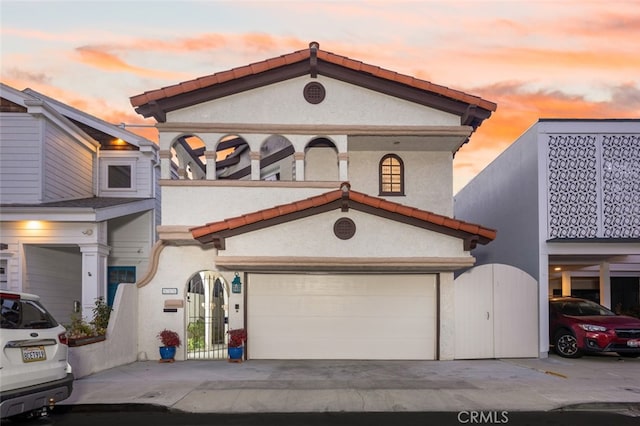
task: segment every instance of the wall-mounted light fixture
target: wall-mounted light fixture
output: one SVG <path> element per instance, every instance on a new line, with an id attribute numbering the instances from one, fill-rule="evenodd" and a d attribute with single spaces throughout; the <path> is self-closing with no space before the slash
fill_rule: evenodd
<path id="1" fill-rule="evenodd" d="M 235 293 L 241 293 L 241 289 L 242 283 L 240 278 L 239 273 L 236 272 L 234 277 L 232 281 L 232 292 Z"/>

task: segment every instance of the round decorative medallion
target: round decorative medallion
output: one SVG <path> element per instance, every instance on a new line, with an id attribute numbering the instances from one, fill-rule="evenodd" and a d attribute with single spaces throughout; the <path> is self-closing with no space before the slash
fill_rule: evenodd
<path id="1" fill-rule="evenodd" d="M 334 234 L 340 239 L 345 240 L 349 239 L 353 237 L 356 231 L 356 225 L 351 219 L 343 217 L 337 220 L 334 225 Z"/>
<path id="2" fill-rule="evenodd" d="M 304 97 L 306 101 L 312 104 L 319 104 L 324 100 L 326 92 L 324 87 L 321 83 L 317 82 L 310 82 L 304 87 L 303 92 Z"/>

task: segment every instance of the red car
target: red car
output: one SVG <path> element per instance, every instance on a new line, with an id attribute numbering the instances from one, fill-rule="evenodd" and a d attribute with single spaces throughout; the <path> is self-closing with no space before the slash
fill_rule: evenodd
<path id="1" fill-rule="evenodd" d="M 557 354 L 563 357 L 576 358 L 587 352 L 616 352 L 621 356 L 634 358 L 640 356 L 640 319 L 628 316 L 618 315 L 603 306 L 588 300 L 570 297 L 556 297 L 549 300 L 550 329 L 550 339 Z"/>

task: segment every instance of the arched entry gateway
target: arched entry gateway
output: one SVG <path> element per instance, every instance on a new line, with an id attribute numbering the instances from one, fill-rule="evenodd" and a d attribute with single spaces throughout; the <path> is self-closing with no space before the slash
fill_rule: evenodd
<path id="1" fill-rule="evenodd" d="M 227 359 L 228 305 L 228 286 L 222 277 L 214 271 L 202 271 L 193 275 L 187 284 L 187 317 L 186 321 L 187 327 L 187 359 Z"/>

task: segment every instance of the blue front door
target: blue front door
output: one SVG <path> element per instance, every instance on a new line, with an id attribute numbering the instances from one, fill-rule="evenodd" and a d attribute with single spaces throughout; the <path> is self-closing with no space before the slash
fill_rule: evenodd
<path id="1" fill-rule="evenodd" d="M 132 266 L 112 266 L 108 268 L 108 277 L 107 300 L 108 307 L 113 305 L 117 288 L 120 283 L 135 283 L 136 279 L 136 267 Z"/>

